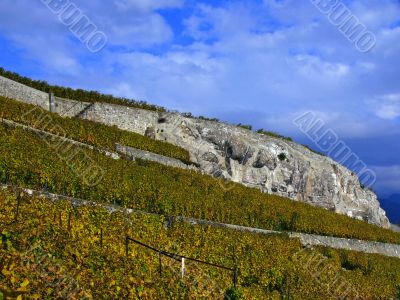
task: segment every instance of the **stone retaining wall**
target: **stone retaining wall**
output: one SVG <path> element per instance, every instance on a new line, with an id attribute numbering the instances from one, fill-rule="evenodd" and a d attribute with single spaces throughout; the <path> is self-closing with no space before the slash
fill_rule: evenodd
<path id="1" fill-rule="evenodd" d="M 140 159 L 147 160 L 159 163 L 165 165 L 178 168 L 185 169 L 190 169 L 197 170 L 197 168 L 193 166 L 190 166 L 185 164 L 181 161 L 177 159 L 172 158 L 160 155 L 150 152 L 133 148 L 131 147 L 125 146 L 118 144 L 116 144 L 116 151 L 120 153 L 124 154 L 133 159 L 139 158 Z"/>
<path id="2" fill-rule="evenodd" d="M 151 111 L 124 106 L 104 103 L 95 103 L 82 117 L 89 120 L 105 124 L 109 126 L 116 126 L 120 129 L 129 131 L 145 135 L 146 130 L 150 127 L 157 123 L 158 119 L 158 113 Z"/>
<path id="3" fill-rule="evenodd" d="M 4 77 L 0 76 L 0 95 L 6 97 L 22 101 L 31 104 L 37 105 L 49 111 L 49 94 L 40 91 L 29 87 L 11 80 Z"/>
<path id="4" fill-rule="evenodd" d="M 400 245 L 366 241 L 361 240 L 332 237 L 300 233 L 290 233 L 289 236 L 293 238 L 299 238 L 303 245 L 324 246 L 339 249 L 343 249 L 373 254 L 379 254 L 391 257 L 395 257 L 400 258 Z"/>
<path id="5" fill-rule="evenodd" d="M 92 150 L 94 150 L 101 153 L 114 159 L 119 159 L 120 157 L 117 153 L 111 152 L 107 150 L 101 149 L 97 147 L 83 143 L 64 137 L 50 133 L 46 131 L 41 130 L 28 126 L 12 121 L 6 119 L 0 118 L 0 123 L 2 123 L 8 126 L 12 127 L 21 128 L 28 131 L 32 132 L 40 136 L 47 138 L 58 140 L 69 143 L 74 145 Z"/>
<path id="6" fill-rule="evenodd" d="M 74 117 L 78 115 L 91 105 L 91 103 L 72 100 L 58 97 L 54 96 L 54 101 L 53 110 L 52 112 L 56 113 L 62 116 L 63 117 Z"/>
<path id="7" fill-rule="evenodd" d="M 219 227 L 227 229 L 266 235 L 282 234 L 287 235 L 291 238 L 295 238 L 299 239 L 303 246 L 324 246 L 337 249 L 342 249 L 371 254 L 379 254 L 390 257 L 400 258 L 400 245 L 367 241 L 324 236 L 301 233 L 293 233 L 275 231 L 236 225 L 222 223 L 180 216 L 172 217 L 173 219 L 195 225 Z M 42 197 L 53 200 L 65 200 L 69 201 L 75 205 L 100 206 L 110 211 L 120 210 L 130 214 L 135 213 L 154 215 L 154 213 L 148 213 L 143 211 L 139 211 L 131 209 L 126 209 L 119 206 L 99 203 L 50 193 L 17 187 L 13 187 L 4 184 L 0 184 L 1 189 L 8 189 L 21 190 L 25 191 L 28 195 Z"/>

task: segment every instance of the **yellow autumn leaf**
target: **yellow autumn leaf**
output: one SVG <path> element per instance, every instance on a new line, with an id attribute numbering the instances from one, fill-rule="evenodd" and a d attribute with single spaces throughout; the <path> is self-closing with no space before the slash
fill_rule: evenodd
<path id="1" fill-rule="evenodd" d="M 29 285 L 29 283 L 30 283 L 28 279 L 25 279 L 20 286 L 22 288 L 23 288 Z"/>

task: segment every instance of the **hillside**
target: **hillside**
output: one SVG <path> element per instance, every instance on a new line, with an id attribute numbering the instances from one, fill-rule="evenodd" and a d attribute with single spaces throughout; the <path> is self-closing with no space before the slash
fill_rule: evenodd
<path id="1" fill-rule="evenodd" d="M 176 222 L 172 228 L 165 227 L 163 218 L 133 214 L 127 215 L 117 211 L 111 212 L 92 206 L 73 206 L 68 202 L 51 202 L 21 194 L 18 216 L 15 215 L 16 198 L 14 193 L 0 191 L 0 223 L 7 224 L 3 228 L 0 254 L 2 258 L 2 276 L 0 280 L 0 291 L 9 296 L 30 296 L 36 299 L 64 297 L 73 297 L 81 299 L 196 299 L 200 298 L 217 299 L 226 295 L 226 299 L 294 299 L 337 299 L 344 296 L 350 299 L 387 299 L 397 296 L 396 284 L 400 281 L 400 260 L 345 251 L 339 251 L 326 248 L 303 249 L 297 241 L 280 236 L 266 236 L 242 233 L 209 227 L 196 227 Z M 161 249 L 228 267 L 236 268 L 238 272 L 238 284 L 240 288 L 232 289 L 232 273 L 193 262 L 186 265 L 186 278 L 180 278 L 180 263 L 164 256 L 161 261 L 162 273 L 160 277 L 158 254 L 138 245 L 130 244 L 126 255 L 125 235 Z M 309 271 L 318 265 L 324 265 L 324 271 L 316 275 Z M 336 274 L 336 282 L 332 283 L 331 274 Z"/>
<path id="2" fill-rule="evenodd" d="M 164 110 L 157 111 L 144 109 L 132 106 L 115 105 L 115 101 L 102 101 L 83 102 L 50 96 L 42 92 L 0 77 L 0 94 L 39 106 L 65 116 L 80 118 L 111 126 L 115 126 L 123 130 L 145 135 L 153 139 L 166 142 L 184 149 L 189 153 L 190 160 L 199 166 L 200 172 L 216 177 L 239 183 L 249 187 L 257 188 L 264 192 L 303 202 L 389 229 L 390 223 L 375 194 L 362 186 L 357 176 L 345 167 L 300 145 L 279 136 L 253 132 L 248 129 L 202 118 L 189 118 L 185 115 L 168 112 Z M 13 75 L 17 79 L 37 87 L 40 83 Z M 90 97 L 91 92 L 79 91 L 80 98 Z M 61 94 L 62 88 L 58 87 L 53 89 Z M 229 190 L 232 186 L 224 183 L 224 188 Z M 49 90 L 54 87 L 41 83 Z"/>
<path id="3" fill-rule="evenodd" d="M 343 167 L 288 140 L 254 133 L 248 130 L 212 121 L 189 118 L 173 113 L 145 110 L 105 103 L 85 105 L 84 114 L 63 116 L 46 110 L 46 102 L 38 106 L 0 96 L 0 182 L 11 188 L 0 188 L 0 224 L 1 228 L 0 261 L 0 299 L 56 299 L 270 299 L 395 299 L 400 294 L 400 259 L 381 255 L 335 249 L 324 246 L 304 246 L 298 238 L 290 238 L 290 232 L 316 234 L 332 237 L 366 240 L 400 245 L 400 234 L 385 228 L 385 218 L 373 193 L 362 189 L 354 176 Z M 246 168 L 272 172 L 274 180 L 301 191 L 300 183 L 312 169 L 314 181 L 307 183 L 302 197 L 315 196 L 307 201 L 296 201 L 279 187 L 275 193 L 235 177 L 239 170 L 243 174 Z M 141 159 L 134 159 L 121 153 L 116 157 L 105 155 L 104 151 L 117 152 L 116 144 L 147 151 L 191 165 L 193 169 L 183 169 Z M 179 221 L 178 216 L 278 231 L 268 235 Z M 82 199 L 86 202 L 45 198 L 13 188 L 18 187 Z M 335 170 L 342 188 L 332 199 L 328 198 L 334 185 L 328 178 L 331 173 L 322 171 L 328 167 Z M 253 146 L 266 143 L 275 150 L 274 157 L 259 155 L 261 149 Z M 133 242 L 126 244 L 127 237 L 154 248 L 154 252 Z M 183 277 L 181 267 L 182 257 L 188 257 Z M 219 148 L 226 140 L 230 145 L 222 152 Z M 225 154 L 223 166 L 214 161 Z M 236 270 L 237 278 L 235 288 L 232 270 Z M 291 169 L 290 181 L 283 174 Z M 126 120 L 133 111 L 137 118 Z M 231 137 L 241 136 L 234 144 Z M 285 153 L 285 159 L 279 160 L 280 153 Z M 115 120 L 116 124 L 108 124 L 107 120 Z M 95 122 L 100 115 L 103 122 Z M 209 170 L 213 165 L 221 168 Z"/>
<path id="4" fill-rule="evenodd" d="M 123 159 L 115 160 L 102 154 L 70 145 L 66 154 L 57 155 L 54 151 L 58 149 L 60 143 L 55 140 L 49 140 L 17 128 L 10 128 L 4 124 L 0 126 L 1 137 L 0 156 L 0 181 L 5 183 L 28 187 L 96 201 L 115 202 L 123 206 L 157 213 L 188 216 L 253 227 L 268 229 L 289 230 L 335 236 L 400 243 L 400 235 L 379 227 L 322 209 L 280 197 L 263 193 L 259 190 L 246 187 L 239 184 L 232 185 L 232 189 L 226 190 L 220 180 L 191 171 L 173 168 L 150 162 L 142 161 L 135 162 Z M 98 184 L 88 186 L 85 177 L 81 175 L 81 170 L 86 170 L 93 162 L 102 171 L 103 176 Z M 70 160 L 68 153 L 79 153 Z"/>

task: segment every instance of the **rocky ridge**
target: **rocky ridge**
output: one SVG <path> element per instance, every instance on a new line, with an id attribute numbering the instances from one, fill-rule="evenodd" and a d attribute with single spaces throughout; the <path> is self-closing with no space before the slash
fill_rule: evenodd
<path id="1" fill-rule="evenodd" d="M 363 188 L 357 176 L 348 169 L 329 158 L 313 152 L 303 146 L 293 142 L 260 134 L 235 126 L 218 122 L 190 118 L 186 118 L 176 113 L 159 113 L 157 122 L 147 128 L 145 133 L 156 139 L 164 140 L 182 147 L 190 152 L 192 160 L 199 164 L 201 171 L 215 177 L 220 177 L 271 193 L 320 207 L 383 227 L 389 228 L 390 224 L 385 212 L 381 207 L 376 195 L 371 191 Z M 229 189 L 229 184 L 224 184 L 225 188 Z"/>

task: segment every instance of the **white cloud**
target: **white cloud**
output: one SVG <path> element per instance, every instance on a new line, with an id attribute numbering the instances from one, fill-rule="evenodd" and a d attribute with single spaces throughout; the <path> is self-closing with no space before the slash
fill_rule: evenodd
<path id="1" fill-rule="evenodd" d="M 288 59 L 288 63 L 293 65 L 300 73 L 307 77 L 310 76 L 314 78 L 318 76 L 329 77 L 341 77 L 347 75 L 351 69 L 348 65 L 340 63 L 332 63 L 324 61 L 320 58 L 316 56 L 306 55 L 297 55 Z"/>
<path id="2" fill-rule="evenodd" d="M 389 94 L 376 97 L 373 100 L 367 101 L 373 110 L 376 115 L 382 119 L 393 120 L 400 116 L 400 93 L 396 93 L 398 94 Z"/>
<path id="3" fill-rule="evenodd" d="M 145 14 L 145 15 L 132 18 L 129 22 L 115 22 L 111 18 L 109 21 L 109 26 L 107 26 L 105 31 L 109 38 L 110 43 L 127 47 L 132 48 L 136 46 L 149 46 L 170 41 L 173 36 L 173 32 L 169 26 L 161 16 L 157 14 Z"/>
<path id="4" fill-rule="evenodd" d="M 182 7 L 182 6 L 184 2 L 183 0 L 114 0 L 115 3 L 117 7 L 121 10 L 132 10 L 138 12 L 150 12 L 154 10 L 160 9 L 171 8 L 177 8 Z"/>
<path id="5" fill-rule="evenodd" d="M 387 196 L 394 193 L 400 193 L 400 165 L 394 165 L 390 166 L 374 166 L 370 168 L 375 171 L 377 175 L 377 181 L 374 187 L 381 195 Z"/>

